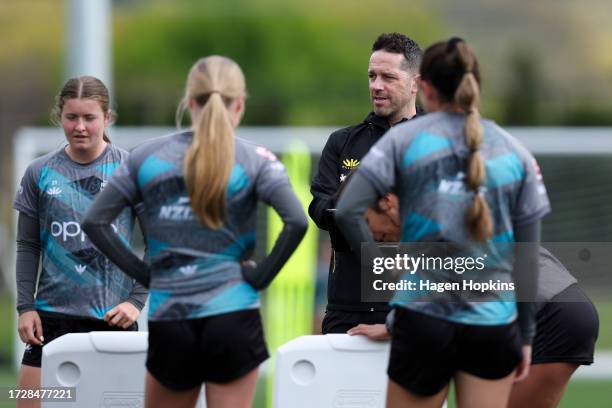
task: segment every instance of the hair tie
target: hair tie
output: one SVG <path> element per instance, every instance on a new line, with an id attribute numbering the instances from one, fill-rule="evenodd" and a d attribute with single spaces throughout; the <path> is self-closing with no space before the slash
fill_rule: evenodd
<path id="1" fill-rule="evenodd" d="M 464 42 L 464 40 L 462 38 L 458 37 L 451 37 L 447 42 L 447 52 L 448 52 L 454 49 L 459 42 Z"/>

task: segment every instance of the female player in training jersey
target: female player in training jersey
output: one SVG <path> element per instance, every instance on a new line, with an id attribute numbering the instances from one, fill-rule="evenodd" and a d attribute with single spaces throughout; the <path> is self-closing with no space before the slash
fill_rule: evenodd
<path id="1" fill-rule="evenodd" d="M 536 325 L 536 335 L 533 342 L 532 359 L 529 374 L 526 379 L 514 384 L 510 395 L 509 408 L 519 408 L 527 406 L 535 408 L 554 408 L 559 404 L 571 376 L 580 365 L 591 365 L 594 360 L 594 352 L 599 326 L 598 314 L 592 302 L 578 285 L 577 281 L 559 260 L 542 246 L 539 255 L 539 271 Z M 390 194 L 381 199 L 375 208 L 366 211 L 366 219 L 376 241 L 399 242 L 400 230 L 399 208 L 396 195 Z M 392 327 L 394 312 L 387 319 L 387 324 L 359 324 L 348 331 L 348 335 L 364 335 L 373 340 L 384 341 L 391 337 L 387 327 Z"/>
<path id="2" fill-rule="evenodd" d="M 283 166 L 269 150 L 235 137 L 234 132 L 243 115 L 246 93 L 244 76 L 239 66 L 228 57 L 212 56 L 198 60 L 189 71 L 184 101 L 192 120 L 192 129 L 150 141 L 133 150 L 128 160 L 92 207 L 84 223 L 84 228 L 98 247 L 128 274 L 150 287 L 149 338 L 145 400 L 146 407 L 192 407 L 195 403 L 202 383 L 206 383 L 206 399 L 208 408 L 251 407 L 259 364 L 268 357 L 259 312 L 259 290 L 266 287 L 298 245 L 306 231 L 307 221 L 301 205 L 293 191 Z M 121 210 L 142 204 L 144 208 L 143 223 L 148 246 L 147 263 L 141 261 L 118 240 L 109 223 Z M 284 226 L 270 254 L 256 267 L 250 259 L 255 246 L 255 217 L 258 200 L 271 205 L 283 219 Z"/>
<path id="3" fill-rule="evenodd" d="M 19 388 L 35 388 L 40 386 L 40 370 L 43 345 L 66 333 L 111 330 L 138 330 L 135 322 L 146 299 L 146 289 L 124 274 L 93 246 L 81 229 L 80 221 L 96 196 L 101 192 L 113 173 L 127 157 L 127 152 L 112 144 L 105 130 L 115 115 L 110 109 L 107 87 L 98 79 L 90 76 L 81 76 L 67 81 L 57 97 L 56 105 L 52 113 L 52 120 L 62 127 L 68 144 L 37 159 L 28 167 L 19 187 L 13 206 L 19 212 L 17 238 L 17 258 L 16 271 L 18 294 L 17 302 L 19 335 L 26 346 L 19 377 Z M 134 220 L 133 213 L 127 209 L 113 219 L 113 228 L 118 238 L 130 242 Z M 20 400 L 18 407 L 39 406 L 39 401 Z M 38 268 L 41 259 L 43 264 L 37 284 Z"/>
<path id="4" fill-rule="evenodd" d="M 351 245 L 357 249 L 362 242 L 373 242 L 363 215 L 369 205 L 391 190 L 396 192 L 400 202 L 401 240 L 405 242 L 435 241 L 457 244 L 472 243 L 474 247 L 486 250 L 497 263 L 486 272 L 491 279 L 509 282 L 514 278 L 518 296 L 523 299 L 535 297 L 540 219 L 550 210 L 546 192 L 532 156 L 511 136 L 492 122 L 479 117 L 479 74 L 477 59 L 462 39 L 454 39 L 432 45 L 425 53 L 421 67 L 422 99 L 428 115 L 392 129 L 366 156 L 338 203 L 336 218 L 345 235 L 352 238 Z M 489 290 L 476 299 L 438 296 L 435 302 L 408 291 L 397 292 L 394 298 L 395 318 L 389 367 L 388 407 L 415 406 L 441 406 L 446 396 L 450 379 L 455 380 L 458 406 L 505 407 L 514 380 L 524 378 L 528 373 L 534 329 L 534 309 L 532 303 L 516 303 L 497 290 Z M 507 244 L 512 241 L 535 243 L 522 246 L 523 250 L 514 263 L 508 261 L 498 243 Z"/>

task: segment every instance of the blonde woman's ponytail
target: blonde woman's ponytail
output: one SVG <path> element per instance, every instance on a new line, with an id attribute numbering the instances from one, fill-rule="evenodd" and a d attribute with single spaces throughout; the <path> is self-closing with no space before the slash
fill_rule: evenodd
<path id="1" fill-rule="evenodd" d="M 198 105 L 196 116 L 192 117 L 193 125 L 193 139 L 184 157 L 184 175 L 186 187 L 194 213 L 203 224 L 212 229 L 220 229 L 227 220 L 226 192 L 235 160 L 234 126 L 230 119 L 228 108 L 233 101 L 245 95 L 245 83 L 243 74 L 239 66 L 229 58 L 218 56 L 211 56 L 198 60 L 191 69 L 188 77 L 186 94 L 178 108 L 176 117 L 178 125 L 189 100 Z"/>

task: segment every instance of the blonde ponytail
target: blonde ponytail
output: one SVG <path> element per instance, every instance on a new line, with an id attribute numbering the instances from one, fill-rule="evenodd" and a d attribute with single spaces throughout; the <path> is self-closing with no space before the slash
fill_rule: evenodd
<path id="1" fill-rule="evenodd" d="M 203 224 L 212 229 L 220 229 L 227 219 L 226 192 L 234 162 L 234 128 L 227 108 L 232 101 L 245 93 L 244 78 L 241 70 L 235 62 L 225 57 L 212 56 L 200 60 L 193 66 L 188 77 L 187 90 L 184 100 L 192 99 L 201 109 L 193 120 L 194 130 L 192 142 L 185 155 L 184 164 L 184 175 L 186 187 L 194 213 Z M 182 102 L 177 111 L 177 121 L 186 104 Z"/>
<path id="2" fill-rule="evenodd" d="M 234 136 L 227 110 L 219 93 L 215 92 L 210 95 L 199 116 L 194 132 L 192 144 L 186 153 L 184 164 L 185 181 L 193 210 L 202 223 L 211 228 L 216 229 L 220 228 L 226 219 L 226 198 L 225 194 L 234 161 Z"/>

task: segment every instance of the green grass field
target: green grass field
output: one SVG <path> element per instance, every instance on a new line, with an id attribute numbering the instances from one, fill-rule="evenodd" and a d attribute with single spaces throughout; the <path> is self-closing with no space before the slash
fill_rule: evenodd
<path id="1" fill-rule="evenodd" d="M 598 303 L 596 305 L 599 315 L 600 328 L 598 341 L 597 342 L 597 349 L 602 350 L 612 350 L 612 303 Z M 609 405 L 612 406 L 612 403 Z"/>
<path id="2" fill-rule="evenodd" d="M 609 408 L 612 404 L 612 380 L 608 381 L 576 380 L 572 380 L 569 385 L 563 399 L 558 407 L 561 408 Z M 456 407 L 453 396 L 450 396 L 448 407 L 452 408 Z"/>
<path id="3" fill-rule="evenodd" d="M 569 384 L 568 389 L 559 407 L 564 408 L 608 408 L 612 406 L 612 379 L 608 381 L 582 380 L 574 380 Z M 0 387 L 15 387 L 17 379 L 16 373 L 6 363 L 12 361 L 13 323 L 13 303 L 7 296 L 0 296 L 0 359 L 4 364 L 0 369 Z M 600 350 L 612 350 L 612 303 L 596 305 L 599 313 L 600 323 L 600 334 L 597 347 Z M 259 383 L 253 408 L 265 408 L 265 388 L 263 382 Z M 0 403 L 0 408 L 15 407 L 13 403 Z M 449 407 L 455 407 L 452 397 L 449 403 Z"/>
<path id="4" fill-rule="evenodd" d="M 569 385 L 563 400 L 558 408 L 609 408 L 612 404 L 612 380 L 608 381 L 596 381 L 574 380 Z M 4 371 L 0 373 L 0 388 L 5 387 L 14 387 L 16 384 L 16 375 L 11 371 Z M 254 408 L 265 408 L 265 388 L 262 381 L 258 386 L 257 393 L 255 399 Z M 0 402 L 0 408 L 7 408 L 16 406 L 12 403 L 4 403 Z M 452 398 L 449 402 L 449 408 L 456 407 Z"/>
<path id="5" fill-rule="evenodd" d="M 10 361 L 13 352 L 13 344 L 14 324 L 13 317 L 14 310 L 13 301 L 10 296 L 4 294 L 0 294 L 0 369 L 3 361 L 5 363 L 7 358 Z"/>
<path id="6" fill-rule="evenodd" d="M 586 408 L 609 408 L 612 404 L 612 380 L 608 381 L 593 381 L 578 380 L 570 382 L 567 391 L 559 407 L 562 408 L 571 408 L 575 407 Z"/>

